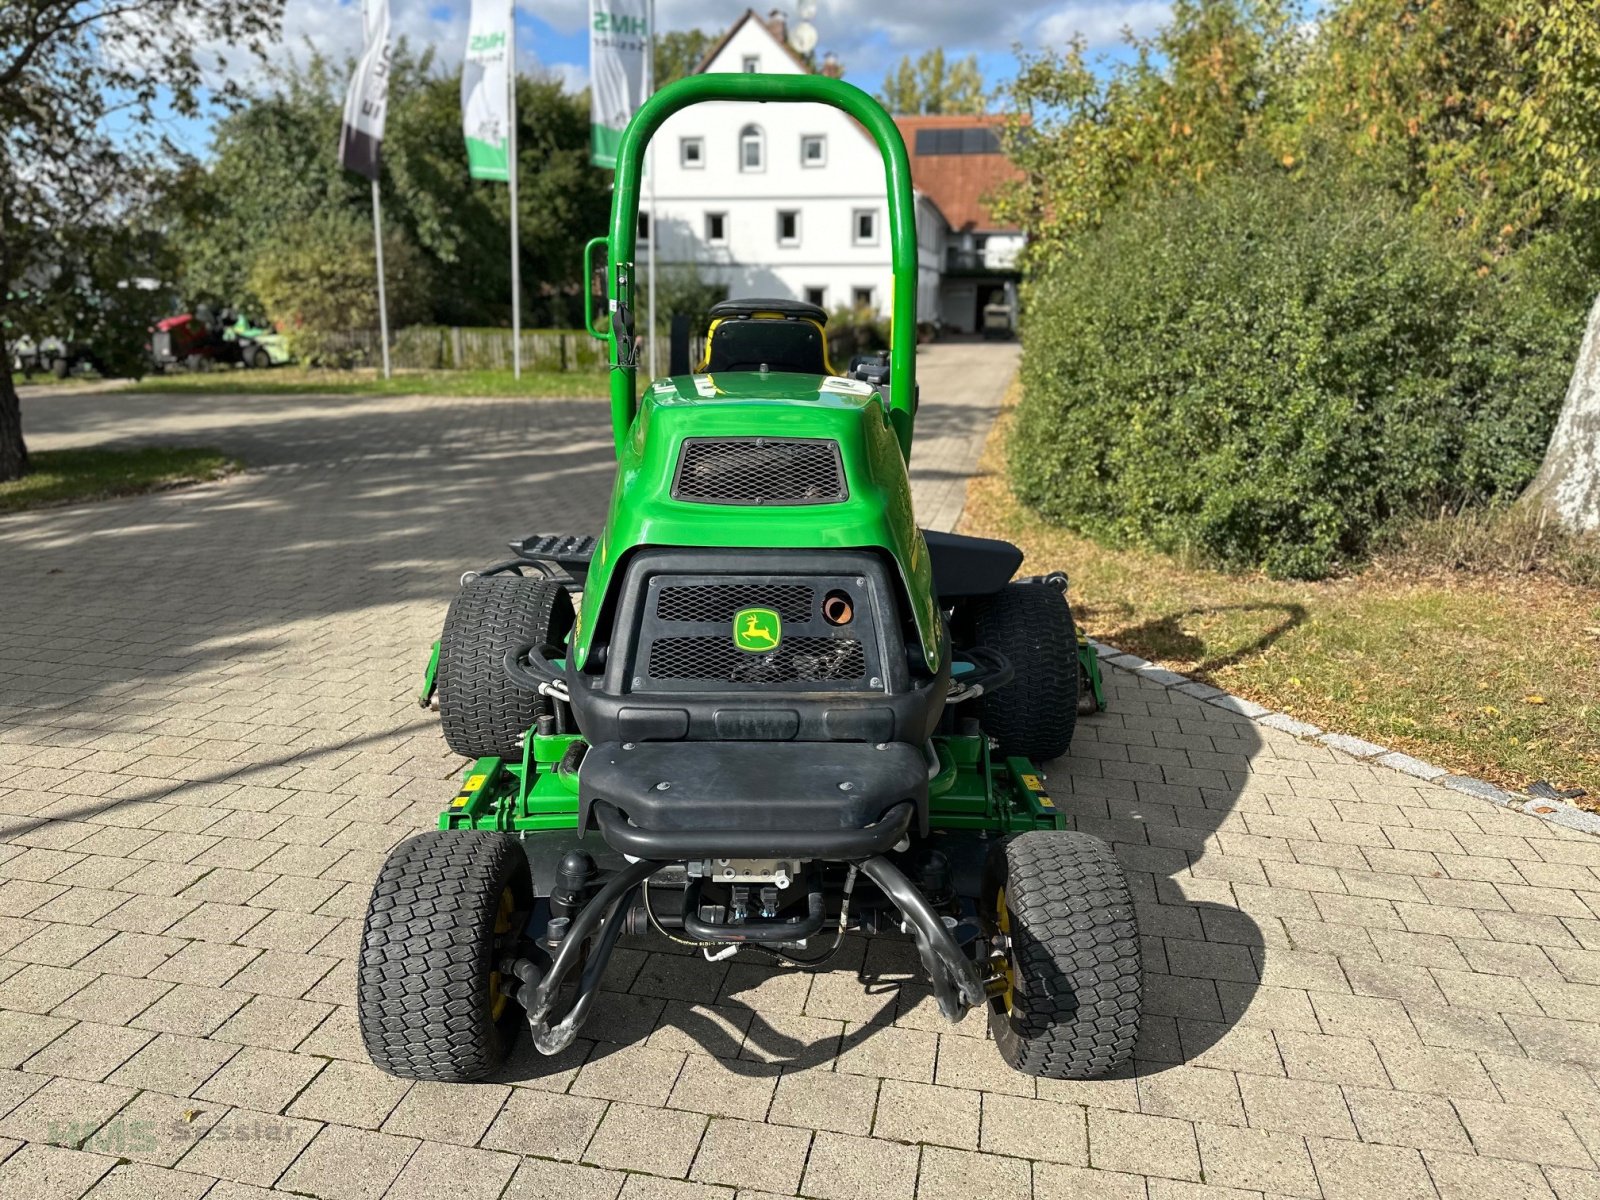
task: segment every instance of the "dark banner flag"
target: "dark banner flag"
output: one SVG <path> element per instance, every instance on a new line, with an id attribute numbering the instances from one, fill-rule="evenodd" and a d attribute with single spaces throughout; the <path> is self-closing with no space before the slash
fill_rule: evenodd
<path id="1" fill-rule="evenodd" d="M 389 64 L 389 19 L 388 0 L 368 0 L 364 10 L 365 41 L 364 49 L 351 82 L 344 107 L 339 149 L 340 165 L 373 181 L 378 180 L 387 101 Z"/>

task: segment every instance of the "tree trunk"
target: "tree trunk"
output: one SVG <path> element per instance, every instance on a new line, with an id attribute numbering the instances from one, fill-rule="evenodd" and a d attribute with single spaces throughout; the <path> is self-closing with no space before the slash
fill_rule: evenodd
<path id="1" fill-rule="evenodd" d="M 20 401 L 13 381 L 10 361 L 0 363 L 0 483 L 20 478 L 28 469 L 28 456 L 21 425 Z"/>
<path id="2" fill-rule="evenodd" d="M 1590 311 L 1585 333 L 1564 402 L 1539 473 L 1525 496 L 1544 507 L 1566 528 L 1582 532 L 1600 532 L 1600 297 Z"/>

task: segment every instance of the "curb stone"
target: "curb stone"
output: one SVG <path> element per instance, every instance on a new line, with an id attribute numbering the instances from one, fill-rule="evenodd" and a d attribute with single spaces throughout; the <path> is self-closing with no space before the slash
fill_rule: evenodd
<path id="1" fill-rule="evenodd" d="M 1353 736 L 1332 732 L 1180 674 L 1091 638 L 1089 643 L 1103 662 L 1123 669 L 1201 701 L 1243 716 L 1258 724 L 1308 740 L 1312 740 L 1359 760 L 1375 763 L 1421 780 L 1577 831 L 1600 835 L 1600 815 L 1565 803 L 1509 792 L 1482 779 L 1454 774 L 1437 765 Z"/>

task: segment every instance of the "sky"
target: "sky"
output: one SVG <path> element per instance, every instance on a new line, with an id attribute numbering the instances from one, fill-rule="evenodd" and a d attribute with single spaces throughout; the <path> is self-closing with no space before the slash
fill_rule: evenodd
<path id="1" fill-rule="evenodd" d="M 1031 51 L 1063 43 L 1080 32 L 1094 49 L 1115 52 L 1123 27 L 1148 35 L 1168 14 L 1167 0 L 1014 0 L 998 10 L 964 0 L 814 0 L 817 12 L 812 22 L 819 32 L 818 55 L 832 49 L 843 63 L 846 79 L 871 92 L 879 91 L 886 73 L 906 54 L 916 55 L 941 45 L 949 58 L 976 54 L 990 86 L 1015 74 L 1017 44 Z M 588 84 L 588 0 L 516 0 L 518 70 L 554 72 L 575 90 Z M 287 0 L 283 41 L 270 53 L 274 56 L 304 55 L 308 43 L 337 59 L 359 52 L 361 40 L 360 0 Z M 432 45 L 444 65 L 460 61 L 470 0 L 389 0 L 393 35 L 407 37 L 414 47 Z M 726 28 L 749 7 L 740 0 L 657 0 L 657 30 L 700 28 L 714 34 Z M 181 122 L 172 131 L 187 150 L 202 155 L 210 142 L 206 122 Z M 764 14 L 777 4 L 793 19 L 798 0 L 767 0 L 756 9 Z M 248 67 L 235 59 L 234 72 Z"/>

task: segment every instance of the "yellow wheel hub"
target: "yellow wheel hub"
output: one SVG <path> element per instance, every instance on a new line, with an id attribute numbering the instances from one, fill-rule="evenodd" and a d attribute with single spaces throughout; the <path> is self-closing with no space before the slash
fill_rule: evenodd
<path id="1" fill-rule="evenodd" d="M 1007 903 L 1006 888 L 1002 885 L 996 894 L 996 927 L 1005 943 L 1004 950 L 995 956 L 995 964 L 1004 980 L 1004 988 L 1000 995 L 1006 1014 L 1012 1013 L 1014 1005 L 1015 972 L 1010 953 L 1010 941 L 1011 923 Z"/>
<path id="2" fill-rule="evenodd" d="M 489 977 L 489 994 L 492 1019 L 499 1021 L 510 1003 L 510 997 L 502 990 L 502 976 L 497 968 L 492 969 Z M 510 932 L 515 911 L 515 901 L 511 890 L 508 886 L 502 890 L 493 933 L 498 937 Z"/>

